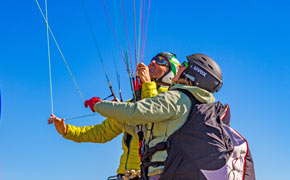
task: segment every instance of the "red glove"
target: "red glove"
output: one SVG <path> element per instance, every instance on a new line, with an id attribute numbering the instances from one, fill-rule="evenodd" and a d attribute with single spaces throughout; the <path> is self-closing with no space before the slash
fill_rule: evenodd
<path id="1" fill-rule="evenodd" d="M 85 105 L 86 108 L 89 106 L 92 111 L 95 112 L 94 107 L 95 104 L 102 101 L 101 100 L 99 97 L 94 97 L 89 100 L 86 100 L 84 105 Z"/>

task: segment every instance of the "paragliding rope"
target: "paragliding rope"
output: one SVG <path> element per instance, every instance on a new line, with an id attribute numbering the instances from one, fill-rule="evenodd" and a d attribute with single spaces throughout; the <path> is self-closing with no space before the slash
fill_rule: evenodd
<path id="1" fill-rule="evenodd" d="M 92 114 L 86 115 L 74 117 L 69 118 L 65 118 L 65 121 L 78 119 L 82 118 L 89 117 L 97 115 L 96 113 Z"/>
<path id="2" fill-rule="evenodd" d="M 133 74 L 133 67 L 131 55 L 130 47 L 129 38 L 127 25 L 126 21 L 126 17 L 125 12 L 123 0 L 122 1 L 122 7 L 124 20 L 126 32 L 127 41 L 129 54 L 131 64 L 132 72 Z"/>
<path id="3" fill-rule="evenodd" d="M 145 47 L 145 43 L 146 45 L 145 41 L 146 43 L 147 31 L 148 26 L 149 14 L 150 10 L 151 0 L 149 0 L 148 10 L 147 15 L 146 26 L 145 31 L 145 35 L 143 43 L 143 44 L 142 48 L 143 46 L 142 55 L 141 62 L 143 62 L 144 53 Z"/>
<path id="4" fill-rule="evenodd" d="M 50 86 L 51 98 L 52 114 L 53 112 L 53 105 L 52 86 L 51 68 L 50 53 L 49 39 L 49 35 L 50 33 L 52 37 L 63 60 L 76 87 L 84 103 L 84 101 L 85 101 L 77 83 L 72 73 L 64 56 L 62 52 L 50 27 L 48 23 L 47 13 L 46 11 L 46 16 L 44 16 L 44 14 L 37 0 L 35 0 L 36 3 L 41 14 L 43 18 L 46 23 L 47 28 L 47 32 L 48 50 L 49 68 Z M 106 71 L 104 65 L 102 57 L 95 37 L 93 31 L 90 21 L 89 21 L 87 13 L 86 14 L 86 15 L 90 28 L 94 41 L 96 47 L 100 58 L 101 63 L 103 67 L 108 84 L 112 94 L 108 97 L 106 98 L 113 96 L 115 101 L 116 100 L 119 101 L 114 92 L 110 82 Z M 70 118 L 66 118 L 66 120 L 70 120 L 75 119 L 87 117 L 97 115 L 95 114 L 89 114 L 91 115 L 87 115 Z M 45 1 L 45 8 L 47 12 L 47 2 L 47 1 Z M 121 89 L 120 91 L 120 96 L 122 100 L 121 93 Z M 85 7 L 83 3 L 84 9 Z"/>
<path id="5" fill-rule="evenodd" d="M 117 66 L 117 64 L 115 59 L 114 57 L 114 61 L 116 73 L 118 85 L 119 91 L 120 101 L 123 102 L 122 94 L 121 91 L 120 76 L 120 75 L 117 69 L 118 69 Z"/>
<path id="6" fill-rule="evenodd" d="M 84 101 L 85 101 L 83 96 L 75 79 L 71 71 L 63 54 L 59 46 L 51 29 L 46 18 L 45 17 L 43 12 L 38 2 L 38 0 L 35 0 L 44 20 L 45 21 L 51 36 L 52 36 L 53 39 L 61 56 L 66 66 L 73 81 L 78 92 L 80 96 L 84 103 Z"/>
<path id="7" fill-rule="evenodd" d="M 142 23 L 142 18 L 143 4 L 143 0 L 141 0 L 140 10 L 139 19 L 139 30 L 138 45 L 138 51 L 137 55 L 138 57 L 137 58 L 139 62 L 140 56 L 140 49 L 141 35 L 141 30 L 142 26 L 140 25 L 142 25 L 141 21 Z"/>
<path id="8" fill-rule="evenodd" d="M 53 99 L 52 86 L 52 82 L 51 67 L 50 49 L 49 36 L 50 38 L 49 34 L 49 30 L 48 23 L 46 23 L 47 27 L 47 41 L 48 57 L 49 73 L 50 86 L 50 90 L 51 104 L 51 111 L 52 115 L 54 111 L 53 108 Z M 45 5 L 46 15 L 46 19 L 48 22 L 48 17 L 47 4 L 47 0 L 45 0 Z"/>
<path id="9" fill-rule="evenodd" d="M 136 66 L 138 64 L 137 61 L 137 43 L 136 40 L 137 42 L 136 38 L 137 40 L 136 33 L 136 14 L 135 10 L 136 12 L 135 8 L 136 10 L 135 5 L 135 0 L 133 2 L 134 16 L 134 37 L 135 51 L 135 60 Z"/>
<path id="10" fill-rule="evenodd" d="M 126 20 L 126 16 L 125 11 L 124 4 L 123 0 L 121 0 L 123 14 L 125 26 L 126 32 L 127 41 L 128 45 L 130 61 L 131 63 L 132 73 L 135 71 L 133 71 L 133 67 L 131 55 L 130 48 L 129 38 L 127 25 Z M 137 75 L 136 78 L 135 78 L 133 74 L 132 74 L 133 82 L 134 91 L 133 95 L 135 99 L 136 102 L 139 96 L 138 89 L 140 89 Z M 136 46 L 136 31 L 135 18 L 136 20 L 135 15 L 135 0 L 134 2 L 134 25 L 135 41 L 135 53 L 136 65 L 137 67 Z"/>
<path id="11" fill-rule="evenodd" d="M 135 102 L 141 99 L 140 93 L 141 85 L 138 78 L 136 77 L 136 79 L 132 73 L 130 76 L 129 67 L 128 67 L 127 68 L 130 80 L 131 87 L 133 90 L 133 94 L 134 100 Z M 144 146 L 144 137 L 141 125 L 138 125 L 139 146 L 139 154 L 141 159 L 141 155 L 142 157 Z M 125 28 L 126 30 L 126 35 L 128 43 L 128 48 L 131 64 L 132 72 L 133 74 L 133 68 L 131 56 L 130 51 L 129 39 L 127 27 L 126 23 L 126 19 L 124 5 L 123 0 L 122 1 L 122 7 L 124 19 Z M 136 27 L 135 4 L 135 0 L 134 1 L 134 25 L 135 53 L 135 57 L 136 67 L 137 65 L 137 55 L 136 50 L 137 52 L 136 41 Z M 118 40 L 107 11 L 104 3 L 103 0 L 101 0 L 112 29 L 115 36 L 115 38 L 119 46 Z M 144 51 L 145 41 L 146 38 L 143 38 L 141 52 L 142 50 L 142 62 L 143 60 L 143 55 Z M 141 33 L 141 28 L 139 30 L 139 38 L 140 40 Z M 141 6 L 144 4 L 145 7 L 145 0 L 142 3 L 141 1 Z M 142 23 L 141 20 L 142 19 L 140 15 L 140 24 L 141 24 Z M 148 23 L 148 16 L 147 17 L 147 20 L 146 27 Z M 138 57 L 140 51 L 138 49 Z M 144 24 L 144 15 L 143 17 L 143 23 Z M 148 14 L 149 16 L 149 8 L 148 9 Z M 128 62 L 128 58 L 126 58 L 127 62 Z M 126 63 L 127 67 L 129 63 Z M 149 7 L 150 7 L 150 1 L 149 3 Z M 139 43 L 140 45 L 140 41 L 139 40 Z M 142 6 L 141 9 L 143 9 Z M 139 26 L 140 28 L 141 26 L 139 25 Z M 143 28 L 144 28 L 144 26 L 143 24 Z M 140 49 L 140 48 L 141 47 L 137 48 Z M 119 47 L 121 50 L 120 46 Z M 132 86 L 133 84 L 133 88 Z"/>
<path id="12" fill-rule="evenodd" d="M 95 34 L 94 33 L 94 32 L 90 19 L 88 15 L 88 13 L 84 0 L 81 0 L 83 9 L 85 14 L 86 19 L 88 23 L 91 35 L 92 35 L 95 46 L 97 50 L 98 56 L 99 54 L 100 61 L 102 65 L 103 70 L 105 74 L 106 79 L 110 90 L 111 91 L 111 95 L 106 98 L 104 99 L 106 99 L 113 96 L 115 100 L 119 101 L 116 95 L 115 94 L 111 84 L 111 81 L 109 79 L 108 74 L 105 68 L 103 59 L 101 53 L 101 52 L 98 45 Z M 122 100 L 121 89 L 120 91 L 119 89 L 120 93 L 120 98 L 122 102 Z M 120 83 L 119 80 L 120 79 L 118 79 L 118 83 Z M 116 77 L 118 78 L 118 76 Z M 117 72 L 117 69 L 116 70 Z M 119 87 L 120 89 L 120 86 Z"/>
<path id="13" fill-rule="evenodd" d="M 35 0 L 36 3 L 43 18 L 46 23 L 47 29 L 48 29 L 50 34 L 54 41 L 61 56 L 73 81 L 80 96 L 83 102 L 85 101 L 83 96 L 75 79 L 71 71 L 63 54 L 60 48 L 52 31 L 49 25 L 46 17 L 45 17 L 43 12 L 38 2 L 38 0 Z M 97 114 L 91 114 L 89 115 L 81 116 L 73 118 L 69 118 L 66 120 L 82 118 L 84 117 L 93 116 Z M 52 89 L 52 85 L 50 86 L 51 90 L 51 96 L 52 110 L 52 114 L 53 112 L 53 104 Z M 49 62 L 50 78 L 51 79 L 51 69 L 50 64 Z M 53 82 L 50 80 L 51 84 Z M 50 59 L 49 57 L 49 61 L 50 63 Z M 47 37 L 49 37 L 48 35 Z M 49 47 L 48 48 L 49 50 Z"/>
<path id="14" fill-rule="evenodd" d="M 125 30 L 128 50 L 128 52 L 122 50 L 116 33 L 113 26 L 106 7 L 103 0 L 101 0 L 103 6 L 108 20 L 114 35 L 116 41 L 122 56 L 124 62 L 126 66 L 131 88 L 135 101 L 141 98 L 136 94 L 139 89 L 139 93 L 140 91 L 141 85 L 140 81 L 137 77 L 137 74 L 134 75 L 132 59 L 131 55 L 129 39 L 129 35 L 127 26 L 125 9 L 123 0 L 120 0 L 122 9 L 123 18 L 121 18 L 123 21 L 123 26 Z M 140 12 L 139 31 L 138 44 L 137 41 L 136 16 L 135 0 L 134 1 L 134 29 L 135 51 L 135 59 L 136 67 L 139 62 L 139 60 L 143 61 L 144 52 L 146 39 L 148 23 L 151 0 L 149 0 L 148 10 L 147 15 L 146 22 L 146 26 L 144 26 L 145 18 L 145 0 L 140 0 Z M 49 68 L 50 85 L 51 109 L 53 114 L 53 105 L 52 82 L 51 69 L 50 48 L 50 44 L 49 40 L 51 35 L 52 38 L 63 60 L 79 94 L 84 102 L 85 101 L 78 85 L 59 46 L 53 33 L 49 25 L 48 20 L 47 4 L 47 0 L 45 0 L 45 9 L 46 11 L 45 16 L 37 0 L 35 0 L 39 10 L 46 24 L 47 34 L 47 41 Z M 106 70 L 104 64 L 102 56 L 89 18 L 88 14 L 87 9 L 83 0 L 81 0 L 82 4 L 92 37 L 104 71 L 109 88 L 110 88 L 111 94 L 109 97 L 113 96 L 116 101 L 117 98 L 114 92 Z M 120 76 L 117 70 L 115 61 L 116 74 L 117 76 L 120 97 L 122 100 L 120 81 Z M 74 118 L 68 118 L 71 119 L 75 119 L 89 116 L 93 116 L 94 114 L 89 115 L 81 116 Z M 129 63 L 131 66 L 131 72 L 130 68 Z M 128 60 L 128 59 L 130 59 L 130 64 Z M 136 52 L 138 48 L 138 53 Z"/>
<path id="15" fill-rule="evenodd" d="M 133 74 L 132 76 L 133 70 L 132 60 L 131 58 L 129 42 L 128 33 L 126 25 L 125 16 L 124 18 L 124 22 L 127 36 L 128 46 L 129 55 L 131 64 L 132 72 L 130 72 L 130 70 L 128 60 L 128 55 L 125 51 L 126 57 L 124 55 L 123 51 L 121 47 L 117 36 L 111 20 L 105 4 L 103 0 L 101 0 L 101 2 L 103 6 L 104 10 L 108 20 L 113 33 L 118 46 L 121 53 L 127 69 L 127 71 L 130 81 L 131 86 L 132 86 L 132 82 L 135 82 L 133 81 L 132 80 Z M 134 92 L 133 90 L 134 98 L 135 96 Z M 133 87 L 135 87 L 134 85 Z"/>
<path id="16" fill-rule="evenodd" d="M 122 56 L 125 64 L 126 64 L 127 70 L 129 72 L 131 71 L 128 69 L 129 67 L 126 61 L 126 59 L 124 55 L 118 39 L 115 31 L 111 21 L 105 5 L 103 1 L 104 0 L 101 0 L 103 6 L 108 20 L 110 24 L 112 30 L 116 41 L 117 41 L 118 46 Z"/>

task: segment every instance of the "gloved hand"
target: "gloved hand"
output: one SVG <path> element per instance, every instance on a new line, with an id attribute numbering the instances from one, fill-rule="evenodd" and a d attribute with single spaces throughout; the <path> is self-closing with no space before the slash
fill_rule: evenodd
<path id="1" fill-rule="evenodd" d="M 86 100 L 84 105 L 85 105 L 86 108 L 89 106 L 92 111 L 95 112 L 94 107 L 95 104 L 102 101 L 101 100 L 99 97 L 94 97 L 89 100 Z"/>

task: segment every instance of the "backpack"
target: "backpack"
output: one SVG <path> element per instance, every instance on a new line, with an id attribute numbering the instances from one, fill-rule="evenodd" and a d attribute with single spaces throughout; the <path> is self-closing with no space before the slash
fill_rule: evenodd
<path id="1" fill-rule="evenodd" d="M 197 101 L 191 93 L 186 90 L 177 89 L 189 96 L 192 102 L 192 106 L 188 117 L 184 125 L 170 136 L 166 142 L 162 142 L 153 147 L 147 149 L 142 160 L 142 164 L 146 169 L 150 166 L 156 167 L 159 166 L 164 166 L 164 170 L 159 180 L 255 180 L 254 167 L 253 161 L 249 150 L 247 141 L 236 131 L 229 126 L 230 118 L 229 108 L 228 105 L 223 105 L 219 102 L 207 104 L 202 104 Z M 150 160 L 152 155 L 157 151 L 161 151 L 166 149 L 168 156 L 165 162 L 151 162 Z"/>

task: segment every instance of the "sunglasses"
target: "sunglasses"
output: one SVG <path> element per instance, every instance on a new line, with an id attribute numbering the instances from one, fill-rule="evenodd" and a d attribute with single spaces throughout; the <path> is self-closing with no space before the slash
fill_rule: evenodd
<path id="1" fill-rule="evenodd" d="M 167 61 L 164 57 L 160 56 L 155 56 L 151 61 L 152 63 L 153 59 L 156 63 L 157 64 L 163 66 L 167 66 L 168 67 L 169 66 Z"/>

